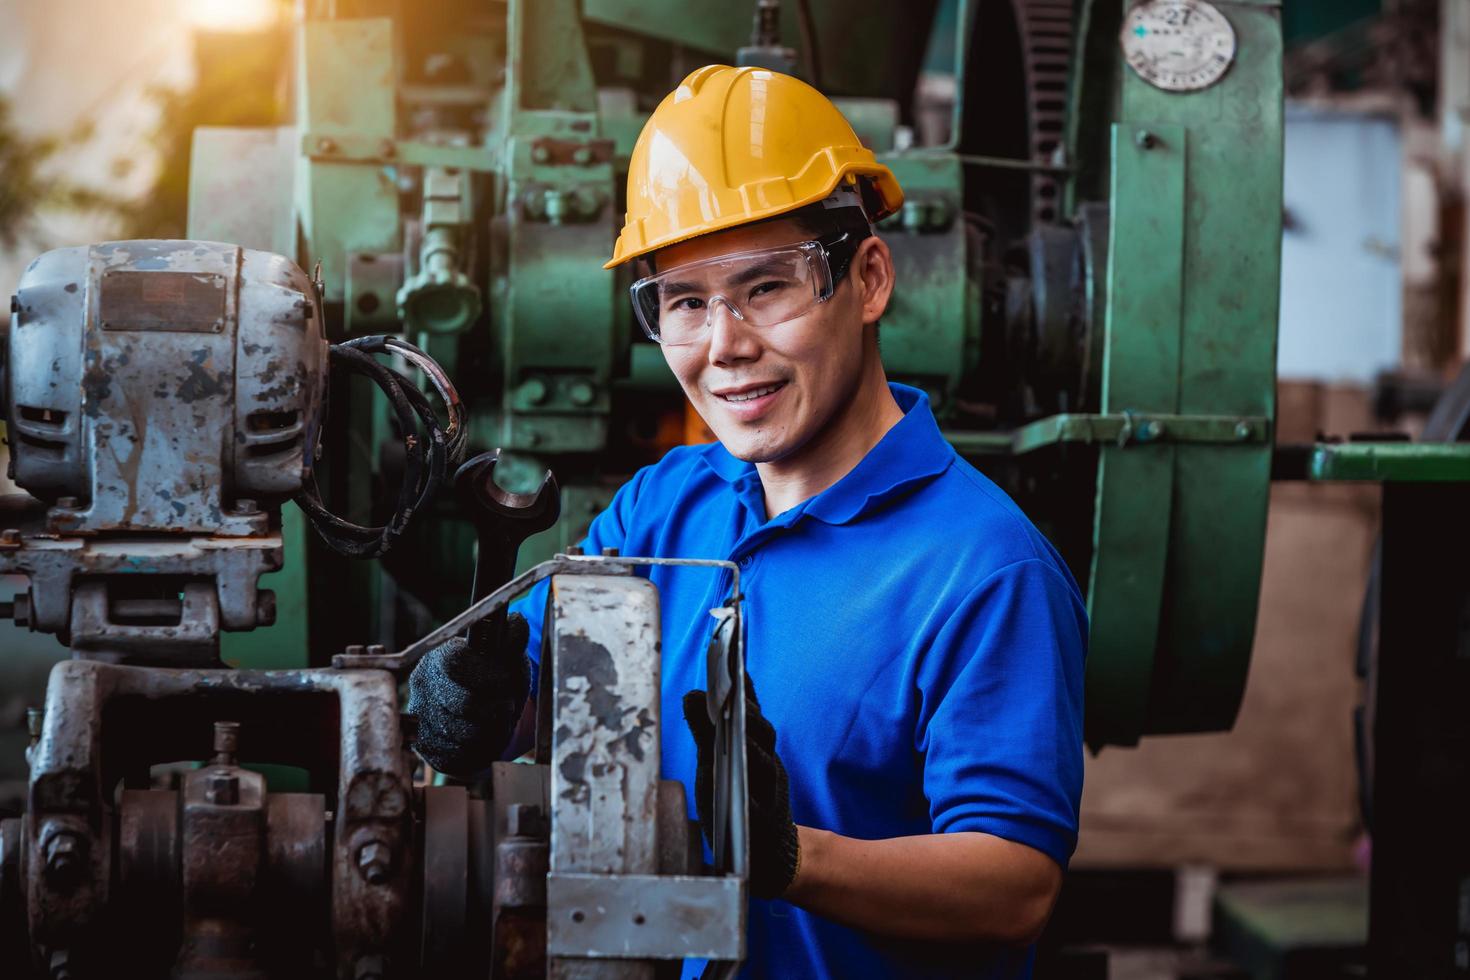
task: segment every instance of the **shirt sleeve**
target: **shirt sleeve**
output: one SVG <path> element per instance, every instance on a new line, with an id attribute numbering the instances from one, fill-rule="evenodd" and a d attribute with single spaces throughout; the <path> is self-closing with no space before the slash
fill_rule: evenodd
<path id="1" fill-rule="evenodd" d="M 634 508 L 638 494 L 651 468 L 644 468 L 618 490 L 607 508 L 593 519 L 581 546 L 586 554 L 600 554 L 603 548 L 612 547 L 622 550 L 632 525 Z M 525 616 L 529 627 L 528 646 L 527 653 L 533 665 L 539 668 L 542 631 L 550 580 L 541 580 L 525 596 L 511 604 L 510 611 Z M 539 680 L 539 670 L 532 670 L 532 696 L 535 696 Z"/>
<path id="2" fill-rule="evenodd" d="M 998 569 L 975 588 L 947 620 L 925 656 L 918 674 L 922 710 L 915 743 L 923 761 L 923 783 L 934 833 L 972 831 L 998 836 L 1042 851 L 1065 869 L 1076 843 L 1083 770 L 1083 692 L 1087 629 L 1086 609 L 1071 576 L 1043 559 L 1026 559 Z"/>

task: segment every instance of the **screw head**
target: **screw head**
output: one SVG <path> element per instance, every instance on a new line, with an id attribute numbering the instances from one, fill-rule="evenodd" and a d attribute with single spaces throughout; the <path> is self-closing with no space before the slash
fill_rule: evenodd
<path id="1" fill-rule="evenodd" d="M 1234 428 L 1234 434 L 1236 439 L 1240 441 L 1246 441 L 1252 438 L 1254 434 L 1254 428 L 1249 422 L 1243 421 L 1239 421 Z"/>
<path id="2" fill-rule="evenodd" d="M 568 391 L 571 401 L 578 406 L 586 407 L 592 404 L 596 397 L 596 390 L 590 382 L 583 380 L 578 380 L 571 384 Z"/>
<path id="3" fill-rule="evenodd" d="M 318 140 L 317 147 L 318 151 L 325 154 L 335 153 L 337 146 L 336 142 L 329 138 L 322 138 Z"/>
<path id="4" fill-rule="evenodd" d="M 533 146 L 531 155 L 533 162 L 540 164 L 547 163 L 550 159 L 550 152 L 548 147 L 541 144 Z"/>
<path id="5" fill-rule="evenodd" d="M 1138 434 L 1140 441 L 1154 441 L 1161 437 L 1165 432 L 1165 428 L 1163 424 L 1156 420 L 1148 420 L 1139 427 Z"/>
<path id="6" fill-rule="evenodd" d="M 252 515 L 258 512 L 259 508 L 256 500 L 249 498 L 238 498 L 235 503 L 233 511 L 236 515 L 245 516 Z"/>
<path id="7" fill-rule="evenodd" d="M 1139 130 L 1135 135 L 1135 142 L 1138 147 L 1145 150 L 1150 150 L 1158 146 L 1160 141 L 1156 135 L 1148 130 Z"/>
<path id="8" fill-rule="evenodd" d="M 358 870 L 369 885 L 382 885 L 390 879 L 392 853 L 386 843 L 375 840 L 366 843 L 359 848 L 357 856 Z"/>
<path id="9" fill-rule="evenodd" d="M 591 163 L 593 158 L 591 148 L 583 146 L 575 150 L 573 154 L 573 159 L 576 164 L 581 165 L 587 165 Z"/>

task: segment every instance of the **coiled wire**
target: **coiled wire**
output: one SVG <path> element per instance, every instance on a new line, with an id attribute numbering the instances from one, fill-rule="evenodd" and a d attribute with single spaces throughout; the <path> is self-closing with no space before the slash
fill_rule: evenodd
<path id="1" fill-rule="evenodd" d="M 405 464 L 395 507 L 386 524 L 379 526 L 361 526 L 329 511 L 323 504 L 314 471 L 294 499 L 323 539 L 336 552 L 350 557 L 369 558 L 385 556 L 409 525 L 416 512 L 431 500 L 448 473 L 452 473 L 464 459 L 468 440 L 467 415 L 457 391 L 441 367 L 421 349 L 395 336 L 376 335 L 352 339 L 329 347 L 333 366 L 370 378 L 386 396 L 395 415 L 404 446 Z M 438 394 L 449 419 L 443 425 L 428 398 L 409 377 L 376 361 L 377 354 L 395 354 L 421 371 Z"/>

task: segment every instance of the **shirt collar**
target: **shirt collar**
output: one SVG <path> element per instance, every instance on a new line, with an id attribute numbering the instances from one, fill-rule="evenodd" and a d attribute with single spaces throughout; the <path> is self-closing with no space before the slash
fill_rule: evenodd
<path id="1" fill-rule="evenodd" d="M 953 449 L 942 435 L 924 391 L 891 381 L 890 389 L 904 415 L 850 472 L 829 488 L 776 518 L 781 522 L 793 521 L 804 513 L 830 524 L 846 524 L 869 510 L 942 473 L 956 457 Z M 741 498 L 762 499 L 755 465 L 735 458 L 717 442 L 703 456 L 710 468 L 730 485 Z"/>

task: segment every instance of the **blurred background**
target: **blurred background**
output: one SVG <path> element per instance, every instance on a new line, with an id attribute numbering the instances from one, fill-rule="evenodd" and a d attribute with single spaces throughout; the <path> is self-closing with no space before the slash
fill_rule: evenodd
<path id="1" fill-rule="evenodd" d="M 1246 696 L 1232 732 L 1146 739 L 1137 749 L 1108 748 L 1089 760 L 1080 845 L 1051 936 L 1058 941 L 1110 947 L 1112 977 L 1233 976 L 1351 976 L 1366 935 L 1368 841 L 1361 806 L 1364 760 L 1353 726 L 1372 652 L 1362 618 L 1378 527 L 1377 486 L 1276 483 L 1271 493 L 1259 619 Z M 1470 4 L 1460 0 L 1284 0 L 1286 92 L 1277 442 L 1313 442 L 1319 433 L 1416 432 L 1470 353 L 1470 259 L 1465 248 L 1465 201 L 1470 189 Z M 192 133 L 197 126 L 273 126 L 288 121 L 289 5 L 273 0 L 0 0 L 0 284 L 9 291 L 35 255 L 59 246 L 118 238 L 185 237 Z M 24 789 L 25 708 L 39 701 L 48 667 L 63 651 L 54 638 L 0 624 L 0 808 L 17 806 Z M 936 74 L 931 87 L 942 101 L 944 78 Z"/>

